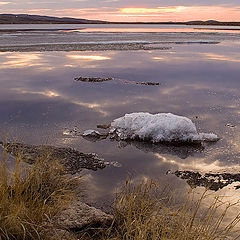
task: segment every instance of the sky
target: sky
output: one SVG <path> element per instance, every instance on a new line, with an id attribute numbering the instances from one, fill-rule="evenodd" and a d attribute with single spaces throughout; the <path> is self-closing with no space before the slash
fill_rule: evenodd
<path id="1" fill-rule="evenodd" d="M 114 21 L 178 21 L 201 20 L 213 20 L 211 19 L 222 21 L 240 21 L 240 0 L 189 0 L 4 0 L 0 0 L 0 13 L 11 13 L 18 14 L 22 13 L 64 17 L 68 17 Z"/>

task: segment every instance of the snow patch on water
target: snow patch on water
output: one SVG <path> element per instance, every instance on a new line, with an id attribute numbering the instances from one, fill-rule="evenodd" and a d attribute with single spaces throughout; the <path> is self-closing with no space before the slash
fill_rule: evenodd
<path id="1" fill-rule="evenodd" d="M 114 135 L 123 140 L 132 139 L 136 139 L 145 140 L 153 142 L 192 142 L 211 141 L 215 141 L 219 140 L 218 135 L 211 133 L 198 133 L 195 125 L 188 117 L 179 116 L 169 113 L 164 113 L 154 114 L 139 112 L 141 113 L 135 113 L 127 114 L 124 116 L 114 120 L 111 125 L 110 133 Z"/>

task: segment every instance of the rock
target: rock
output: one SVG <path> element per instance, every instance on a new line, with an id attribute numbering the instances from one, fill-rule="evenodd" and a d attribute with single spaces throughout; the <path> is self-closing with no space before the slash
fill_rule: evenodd
<path id="1" fill-rule="evenodd" d="M 190 171 L 176 171 L 172 173 L 174 174 L 182 179 L 186 179 L 190 187 L 194 188 L 198 186 L 200 186 L 208 188 L 211 190 L 217 191 L 217 190 L 221 189 L 226 186 L 235 182 L 240 182 L 240 174 L 222 173 L 208 173 L 202 174 L 198 172 Z M 235 186 L 236 190 L 240 187 L 239 186 Z"/>
<path id="2" fill-rule="evenodd" d="M 51 240 L 55 240 L 59 239 L 64 240 L 79 240 L 76 235 L 77 234 L 72 233 L 67 230 L 59 229 L 60 228 L 55 228 L 52 224 L 46 223 L 44 227 L 45 227 L 44 231 L 42 232 L 43 236 L 47 236 L 47 239 Z"/>
<path id="3" fill-rule="evenodd" d="M 78 77 L 74 78 L 75 81 L 90 82 L 102 82 L 114 80 L 115 79 L 110 77 L 108 78 L 92 77 Z"/>
<path id="4" fill-rule="evenodd" d="M 151 86 L 149 85 L 154 86 L 159 86 L 160 84 L 161 83 L 151 82 L 136 82 L 137 85 L 147 85 Z"/>
<path id="5" fill-rule="evenodd" d="M 96 126 L 98 127 L 97 128 L 103 129 L 107 129 L 110 128 L 111 124 L 100 124 Z"/>
<path id="6" fill-rule="evenodd" d="M 145 81 L 141 82 L 131 81 L 126 79 L 122 79 L 119 78 L 115 80 L 118 80 L 125 84 L 138 85 L 142 85 L 153 86 L 157 86 L 161 85 L 160 83 L 156 82 L 143 82 Z"/>
<path id="7" fill-rule="evenodd" d="M 108 137 L 108 133 L 100 133 L 99 131 L 93 130 L 87 130 L 83 132 L 82 137 L 89 141 L 96 142 L 96 141 L 106 139 Z"/>
<path id="8" fill-rule="evenodd" d="M 73 174 L 79 172 L 83 169 L 87 169 L 96 171 L 98 169 L 102 169 L 106 167 L 104 160 L 94 153 L 83 153 L 78 151 L 71 148 L 61 148 L 47 145 L 43 145 L 37 146 L 20 143 L 8 143 L 4 145 L 8 153 L 16 157 L 20 154 L 20 155 L 25 162 L 32 164 L 43 155 L 46 153 L 50 161 L 56 159 L 60 161 L 64 166 L 67 172 Z"/>
<path id="9" fill-rule="evenodd" d="M 96 137 L 101 136 L 100 132 L 95 130 L 87 130 L 83 132 L 82 136 L 91 136 Z"/>
<path id="10" fill-rule="evenodd" d="M 65 209 L 55 216 L 53 220 L 54 224 L 57 228 L 64 229 L 75 232 L 81 230 L 92 227 L 104 227 L 109 226 L 111 225 L 113 220 L 113 216 L 105 213 L 102 211 L 93 207 L 91 207 L 84 203 L 78 200 L 73 203 Z"/>

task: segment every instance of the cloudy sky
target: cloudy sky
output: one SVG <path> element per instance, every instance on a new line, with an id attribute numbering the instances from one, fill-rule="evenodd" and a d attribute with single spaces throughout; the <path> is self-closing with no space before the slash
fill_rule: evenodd
<path id="1" fill-rule="evenodd" d="M 70 17 L 105 20 L 120 21 L 176 21 L 199 20 L 205 20 L 214 19 L 224 21 L 240 21 L 240 0 L 178 0 L 10 0 L 2 1 L 0 0 L 0 13 L 23 13 L 45 15 Z"/>

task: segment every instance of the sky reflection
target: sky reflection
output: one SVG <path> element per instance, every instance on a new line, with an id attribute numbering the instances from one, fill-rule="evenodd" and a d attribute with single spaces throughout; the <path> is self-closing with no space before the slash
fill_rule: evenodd
<path id="1" fill-rule="evenodd" d="M 236 46 L 227 44 L 217 45 L 195 45 L 177 46 L 167 51 L 95 52 L 80 52 L 24 53 L 7 53 L 1 54 L 0 63 L 1 84 L 0 95 L 0 130 L 1 134 L 7 133 L 10 138 L 16 138 L 27 143 L 36 144 L 47 143 L 67 147 L 72 147 L 85 152 L 96 152 L 108 161 L 116 161 L 122 164 L 121 168 L 110 167 L 95 173 L 89 173 L 89 177 L 94 176 L 95 187 L 102 186 L 105 190 L 99 193 L 98 197 L 106 198 L 106 190 L 109 194 L 130 174 L 136 177 L 158 178 L 163 182 L 170 181 L 174 184 L 184 187 L 185 183 L 174 176 L 165 176 L 166 171 L 170 169 L 174 170 L 221 171 L 238 171 L 240 160 L 240 136 L 239 132 L 240 108 L 239 79 L 240 71 Z M 90 142 L 80 137 L 63 136 L 62 132 L 66 128 L 72 128 L 76 125 L 80 132 L 89 129 L 96 129 L 96 124 L 108 124 L 114 119 L 129 112 L 145 111 L 153 113 L 164 112 L 170 112 L 189 117 L 201 132 L 213 132 L 220 136 L 221 140 L 215 144 L 206 145 L 204 149 L 177 149 L 137 144 L 123 145 L 107 139 L 99 142 Z M 117 80 L 100 83 L 75 82 L 73 78 L 78 76 L 91 77 L 113 77 Z M 124 83 L 124 79 L 133 82 L 151 81 L 160 82 L 161 86 L 147 86 Z M 233 124 L 233 128 L 227 127 L 228 123 Z"/>

